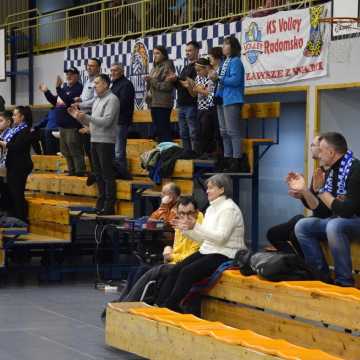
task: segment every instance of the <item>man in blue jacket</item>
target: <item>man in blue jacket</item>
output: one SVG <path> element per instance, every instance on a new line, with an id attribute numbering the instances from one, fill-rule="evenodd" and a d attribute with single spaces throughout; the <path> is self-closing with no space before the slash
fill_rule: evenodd
<path id="1" fill-rule="evenodd" d="M 66 84 L 62 80 L 58 75 L 56 85 L 56 91 L 57 95 L 53 95 L 45 84 L 40 84 L 39 88 L 44 94 L 47 99 L 54 107 L 54 113 L 58 123 L 60 132 L 60 150 L 67 162 L 68 170 L 70 176 L 84 176 L 86 169 L 85 165 L 83 145 L 81 140 L 81 136 L 79 132 L 80 124 L 67 112 L 67 108 L 75 101 L 73 100 L 81 95 L 83 87 L 79 80 L 79 73 L 78 69 L 74 67 L 71 67 L 65 71 L 66 75 Z"/>
<path id="2" fill-rule="evenodd" d="M 42 121 L 33 128 L 36 130 L 41 130 L 40 140 L 42 145 L 44 154 L 47 155 L 56 155 L 59 150 L 59 140 L 51 134 L 55 131 L 58 131 L 58 125 L 57 120 L 56 113 L 55 109 L 51 109 L 42 120 Z"/>

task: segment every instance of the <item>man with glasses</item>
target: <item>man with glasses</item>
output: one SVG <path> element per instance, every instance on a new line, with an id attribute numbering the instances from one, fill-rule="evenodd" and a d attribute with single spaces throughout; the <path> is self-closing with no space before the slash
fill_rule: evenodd
<path id="1" fill-rule="evenodd" d="M 171 269 L 175 264 L 183 260 L 197 251 L 198 251 L 200 245 L 186 236 L 179 230 L 175 230 L 175 234 L 173 246 L 166 246 L 163 252 L 164 264 L 153 267 L 140 277 L 127 294 L 123 294 L 120 301 L 132 302 L 141 300 L 145 288 L 150 281 L 155 281 L 156 283 L 153 288 L 155 291 L 160 288 L 161 282 L 164 280 Z M 196 219 L 197 223 L 201 224 L 203 220 L 203 214 L 198 209 L 198 207 L 194 199 L 186 197 L 179 199 L 177 205 L 177 218 L 180 219 L 192 218 Z"/>

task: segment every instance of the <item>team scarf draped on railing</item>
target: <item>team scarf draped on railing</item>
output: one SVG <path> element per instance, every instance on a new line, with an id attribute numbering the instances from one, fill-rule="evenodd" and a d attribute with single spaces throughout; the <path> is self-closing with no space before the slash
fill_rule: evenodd
<path id="1" fill-rule="evenodd" d="M 337 189 L 336 196 L 346 195 L 347 193 L 346 187 L 346 183 L 353 161 L 353 152 L 350 150 L 348 150 L 342 159 L 340 164 L 337 181 Z M 333 193 L 334 176 L 334 172 L 335 171 L 331 170 L 326 180 L 324 187 L 321 192 L 326 192 Z"/>

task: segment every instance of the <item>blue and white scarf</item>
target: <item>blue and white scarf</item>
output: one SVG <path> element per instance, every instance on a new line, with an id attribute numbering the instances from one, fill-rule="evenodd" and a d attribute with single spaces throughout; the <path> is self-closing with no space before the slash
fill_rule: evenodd
<path id="1" fill-rule="evenodd" d="M 22 123 L 12 128 L 11 127 L 11 131 L 7 132 L 5 136 L 3 137 L 3 141 L 5 141 L 7 143 L 9 143 L 15 135 L 21 131 L 22 130 L 28 127 L 28 125 L 24 122 L 22 122 Z"/>
<path id="2" fill-rule="evenodd" d="M 338 174 L 337 185 L 337 189 L 336 196 L 346 195 L 347 191 L 345 187 L 346 183 L 353 161 L 353 152 L 350 150 L 348 150 L 342 159 L 340 165 Z M 333 193 L 333 186 L 334 180 L 333 178 L 334 172 L 332 168 L 327 178 L 322 192 L 326 192 Z"/>
<path id="3" fill-rule="evenodd" d="M 16 134 L 29 126 L 25 123 L 23 122 L 16 127 L 5 130 L 0 136 L 0 139 L 8 144 Z M 7 150 L 6 148 L 1 148 L 0 153 L 0 168 L 4 168 L 6 160 Z"/>
<path id="4" fill-rule="evenodd" d="M 222 79 L 223 79 L 226 73 L 230 63 L 231 59 L 231 57 L 227 57 L 229 58 L 226 58 L 222 65 L 219 69 L 219 78 Z"/>

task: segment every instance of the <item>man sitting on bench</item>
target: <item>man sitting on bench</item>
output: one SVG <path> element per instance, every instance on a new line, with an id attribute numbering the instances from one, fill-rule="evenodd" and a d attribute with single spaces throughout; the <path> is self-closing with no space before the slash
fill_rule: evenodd
<path id="1" fill-rule="evenodd" d="M 181 190 L 175 183 L 171 182 L 164 185 L 161 192 L 161 203 L 158 209 L 150 215 L 149 220 L 160 220 L 164 221 L 167 225 L 171 225 L 172 220 L 176 217 L 176 206 L 178 199 L 181 194 Z"/>
<path id="2" fill-rule="evenodd" d="M 298 221 L 295 227 L 295 233 L 304 254 L 307 263 L 325 274 L 329 274 L 329 269 L 320 246 L 320 241 L 326 238 L 334 262 L 335 272 L 335 284 L 342 286 L 354 286 L 354 280 L 352 276 L 352 265 L 350 247 L 350 238 L 360 237 L 360 161 L 354 158 L 352 151 L 348 150 L 347 142 L 340 133 L 330 132 L 320 136 L 320 149 L 319 156 L 321 164 L 330 169 L 326 173 L 320 168 L 313 176 L 313 184 L 315 191 L 310 200 L 313 209 L 324 205 L 331 210 L 331 216 L 323 219 L 312 217 L 302 219 Z M 306 190 L 305 179 L 299 174 L 290 181 L 293 188 L 301 192 Z"/>
<path id="3" fill-rule="evenodd" d="M 140 301 L 144 290 L 147 284 L 151 281 L 156 281 L 156 288 L 160 287 L 161 280 L 165 278 L 174 264 L 178 263 L 197 251 L 198 251 L 200 245 L 183 234 L 180 230 L 176 229 L 173 246 L 166 246 L 163 251 L 164 263 L 148 270 L 134 285 L 126 296 L 121 300 L 130 302 L 135 301 Z M 201 224 L 203 219 L 203 215 L 198 209 L 196 202 L 191 198 L 181 198 L 177 203 L 177 219 L 185 219 L 189 217 L 196 219 L 197 223 Z"/>

